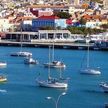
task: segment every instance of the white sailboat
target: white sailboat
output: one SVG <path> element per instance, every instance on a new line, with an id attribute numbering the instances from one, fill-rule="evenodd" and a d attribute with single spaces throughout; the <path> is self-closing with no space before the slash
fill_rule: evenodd
<path id="1" fill-rule="evenodd" d="M 89 66 L 90 62 L 89 59 L 90 61 L 89 56 L 89 41 L 90 40 L 86 39 L 86 42 L 88 46 L 87 53 L 87 61 L 86 68 L 81 69 L 80 72 L 82 74 L 87 74 L 94 75 L 98 75 L 102 73 L 100 72 L 98 67 L 97 69 L 92 68 Z M 88 37 L 87 36 L 87 38 L 88 38 Z"/>
<path id="2" fill-rule="evenodd" d="M 38 77 L 36 80 L 39 85 L 39 86 L 43 87 L 52 88 L 67 88 L 68 87 L 68 83 L 64 81 L 60 80 L 56 78 L 52 78 L 50 74 L 50 65 L 48 65 L 48 79 L 46 80 L 40 80 Z M 49 47 L 49 63 L 50 61 L 50 45 Z"/>
<path id="3" fill-rule="evenodd" d="M 44 63 L 45 68 L 46 67 L 49 67 L 50 64 L 50 67 L 55 68 L 65 68 L 66 66 L 63 62 L 55 60 L 54 59 L 54 41 L 53 43 L 53 47 L 52 58 L 52 62 L 46 63 Z"/>
<path id="4" fill-rule="evenodd" d="M 23 57 L 32 56 L 32 53 L 26 51 L 22 51 L 22 43 L 23 45 L 22 40 L 23 36 L 22 35 L 22 27 L 21 29 L 21 37 L 20 41 L 21 39 L 21 44 L 20 51 L 16 52 L 13 52 L 9 55 L 12 56 L 16 56 Z"/>

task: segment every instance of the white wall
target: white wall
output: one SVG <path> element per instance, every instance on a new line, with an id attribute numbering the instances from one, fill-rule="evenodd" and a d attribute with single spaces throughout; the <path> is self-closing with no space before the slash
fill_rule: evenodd
<path id="1" fill-rule="evenodd" d="M 8 19 L 0 19 L 0 31 L 6 32 L 7 30 L 8 32 L 10 27 L 11 29 L 12 24 L 10 24 Z"/>

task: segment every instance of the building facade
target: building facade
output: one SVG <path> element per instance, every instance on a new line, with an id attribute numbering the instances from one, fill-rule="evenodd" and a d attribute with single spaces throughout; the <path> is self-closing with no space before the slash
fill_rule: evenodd
<path id="1" fill-rule="evenodd" d="M 67 27 L 66 20 L 67 19 L 59 19 L 58 17 L 54 16 L 43 16 L 36 19 L 33 19 L 32 22 L 32 31 L 38 31 L 38 30 L 43 28 L 46 27 L 51 27 L 52 29 L 56 29 L 56 27 L 60 27 L 58 28 L 63 29 Z"/>
<path id="2" fill-rule="evenodd" d="M 108 0 L 104 0 L 103 2 L 104 8 L 108 9 Z"/>

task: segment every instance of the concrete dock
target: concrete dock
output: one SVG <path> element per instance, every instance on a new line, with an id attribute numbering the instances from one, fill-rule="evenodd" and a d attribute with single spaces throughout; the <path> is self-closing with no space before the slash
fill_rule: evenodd
<path id="1" fill-rule="evenodd" d="M 86 43 L 80 43 L 66 42 L 55 42 L 49 41 L 45 42 L 47 41 L 42 41 L 28 42 L 17 42 L 9 41 L 1 40 L 0 42 L 0 46 L 7 46 L 20 47 L 22 43 L 23 48 L 24 47 L 38 47 L 47 48 L 49 45 L 52 46 L 54 45 L 55 48 L 66 49 L 87 49 L 87 45 L 88 46 Z M 91 50 L 93 48 L 93 44 L 89 44 Z"/>

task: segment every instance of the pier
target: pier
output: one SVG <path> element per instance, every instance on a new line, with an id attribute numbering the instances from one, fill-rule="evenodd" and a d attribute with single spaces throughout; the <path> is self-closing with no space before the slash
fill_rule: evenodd
<path id="1" fill-rule="evenodd" d="M 55 48 L 66 49 L 87 49 L 87 46 L 89 46 L 85 43 L 76 43 L 68 42 L 64 42 L 60 41 L 62 42 L 58 41 L 60 42 L 47 41 L 43 41 L 37 40 L 38 41 L 30 42 L 22 42 L 22 46 L 25 47 L 37 47 L 46 48 L 50 45 L 51 46 L 53 46 L 54 43 Z M 2 40 L 0 42 L 0 46 L 7 46 L 20 47 L 21 46 L 21 42 L 15 42 Z M 93 44 L 91 44 L 89 45 L 91 49 L 93 48 Z"/>
<path id="2" fill-rule="evenodd" d="M 0 46 L 11 46 L 16 47 L 21 46 L 21 42 L 24 48 L 25 47 L 38 47 L 47 48 L 50 44 L 52 47 L 53 43 L 55 48 L 66 49 L 87 49 L 88 44 L 87 46 L 86 42 L 76 42 L 76 40 L 80 40 L 85 41 L 85 40 L 84 36 L 80 35 L 75 35 L 75 34 L 73 35 L 69 32 L 71 31 L 65 30 L 38 30 L 38 32 L 7 32 L 5 36 L 6 37 L 1 38 L 0 42 Z M 89 43 L 90 50 L 91 49 L 93 49 L 94 45 L 93 43 Z"/>

